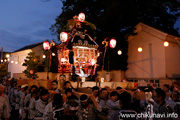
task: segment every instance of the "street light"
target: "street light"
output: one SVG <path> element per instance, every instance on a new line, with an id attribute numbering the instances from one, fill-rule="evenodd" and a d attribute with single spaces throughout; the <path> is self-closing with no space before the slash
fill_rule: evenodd
<path id="1" fill-rule="evenodd" d="M 46 50 L 46 51 L 50 49 L 50 45 L 48 41 L 46 41 L 48 40 L 44 41 L 43 46 L 44 50 Z M 47 80 L 49 80 L 49 54 L 47 57 L 47 64 L 48 62 L 47 67 Z"/>

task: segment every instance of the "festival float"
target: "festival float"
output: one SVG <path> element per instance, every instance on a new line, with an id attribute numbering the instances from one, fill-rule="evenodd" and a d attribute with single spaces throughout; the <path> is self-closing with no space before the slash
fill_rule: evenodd
<path id="1" fill-rule="evenodd" d="M 86 77 L 91 74 L 95 74 L 96 65 L 98 54 L 99 56 L 98 49 L 99 45 L 96 42 L 96 37 L 91 37 L 93 36 L 93 32 L 96 30 L 96 26 L 93 24 L 89 22 L 85 21 L 85 15 L 84 13 L 80 13 L 78 16 L 74 16 L 73 19 L 68 20 L 68 22 L 66 26 L 65 25 L 65 30 L 60 33 L 60 39 L 61 43 L 57 46 L 56 46 L 58 50 L 58 58 L 59 64 L 58 73 L 62 75 L 66 75 L 70 74 L 73 75 L 71 76 L 76 75 L 80 77 Z"/>

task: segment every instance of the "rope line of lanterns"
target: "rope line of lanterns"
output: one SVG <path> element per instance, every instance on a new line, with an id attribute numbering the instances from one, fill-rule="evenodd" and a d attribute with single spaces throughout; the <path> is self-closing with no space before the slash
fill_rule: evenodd
<path id="1" fill-rule="evenodd" d="M 169 42 L 168 41 L 164 41 L 163 45 L 165 46 L 163 47 L 168 47 L 169 46 Z M 138 49 L 138 52 L 142 52 L 143 51 L 143 47 L 139 46 L 141 47 L 138 47 L 137 51 Z"/>

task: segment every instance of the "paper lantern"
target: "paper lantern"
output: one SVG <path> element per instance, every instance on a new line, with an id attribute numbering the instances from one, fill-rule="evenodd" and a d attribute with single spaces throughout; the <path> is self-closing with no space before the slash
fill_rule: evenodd
<path id="1" fill-rule="evenodd" d="M 121 55 L 122 53 L 122 51 L 120 50 L 118 50 L 118 55 Z"/>
<path id="2" fill-rule="evenodd" d="M 165 41 L 164 44 L 165 47 L 169 46 L 169 42 Z"/>
<path id="3" fill-rule="evenodd" d="M 33 70 L 30 70 L 30 74 L 33 74 Z"/>
<path id="4" fill-rule="evenodd" d="M 139 47 L 138 50 L 138 52 L 142 52 L 142 47 Z"/>
<path id="5" fill-rule="evenodd" d="M 85 20 L 85 14 L 84 13 L 80 13 L 78 16 L 78 20 L 82 22 L 86 21 Z"/>
<path id="6" fill-rule="evenodd" d="M 46 55 L 43 55 L 42 58 L 46 58 Z"/>
<path id="7" fill-rule="evenodd" d="M 9 58 L 11 56 L 8 54 L 6 54 L 6 57 Z"/>
<path id="8" fill-rule="evenodd" d="M 50 45 L 48 41 L 45 41 L 43 44 L 44 51 L 45 50 L 49 50 L 50 49 Z"/>
<path id="9" fill-rule="evenodd" d="M 65 32 L 61 32 L 60 35 L 60 41 L 65 42 L 66 42 L 68 38 L 68 34 Z"/>
<path id="10" fill-rule="evenodd" d="M 57 54 L 53 53 L 52 52 L 52 56 L 55 56 Z"/>
<path id="11" fill-rule="evenodd" d="M 111 39 L 110 42 L 110 48 L 115 48 L 116 46 L 116 40 L 115 39 Z"/>

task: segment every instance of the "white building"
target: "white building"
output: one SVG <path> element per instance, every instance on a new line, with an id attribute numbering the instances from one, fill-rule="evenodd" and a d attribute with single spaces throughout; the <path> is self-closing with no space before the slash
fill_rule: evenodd
<path id="1" fill-rule="evenodd" d="M 175 36 L 170 35 L 161 31 L 151 27 L 142 23 L 139 23 L 136 27 L 137 33 L 138 34 L 134 36 L 130 36 L 128 39 L 129 43 L 128 52 L 128 69 L 125 73 L 125 76 L 128 78 L 152 79 L 161 79 L 176 78 L 180 78 L 180 38 Z M 166 41 L 170 44 L 166 48 L 164 45 L 165 40 Z M 138 52 L 138 51 L 139 46 L 140 47 L 142 48 L 142 52 Z"/>
<path id="2" fill-rule="evenodd" d="M 12 75 L 15 73 L 22 73 L 26 68 L 27 67 L 23 66 L 22 65 L 28 54 L 28 53 L 33 52 L 35 52 L 36 55 L 43 56 L 43 42 L 39 42 L 41 43 L 38 43 L 26 46 L 15 51 L 11 53 L 10 62 L 9 60 L 8 68 L 8 72 L 10 72 L 11 76 L 11 78 L 15 76 Z"/>

